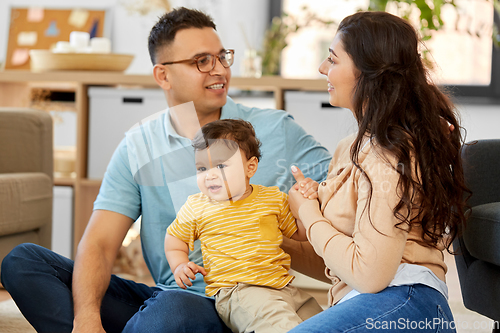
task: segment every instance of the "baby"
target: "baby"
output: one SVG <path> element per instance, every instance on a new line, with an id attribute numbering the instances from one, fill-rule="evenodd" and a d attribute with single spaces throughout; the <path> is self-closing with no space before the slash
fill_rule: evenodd
<path id="1" fill-rule="evenodd" d="M 209 123 L 202 127 L 193 140 L 197 173 L 197 183 L 201 193 L 190 196 L 177 215 L 176 220 L 168 227 L 165 242 L 165 253 L 178 285 L 184 289 L 191 286 L 197 272 L 204 275 L 207 296 L 215 296 L 216 309 L 224 322 L 235 332 L 267 332 L 271 329 L 278 332 L 286 332 L 304 320 L 322 311 L 316 300 L 306 293 L 290 285 L 294 277 L 288 273 L 291 257 L 280 248 L 283 236 L 298 240 L 306 240 L 305 231 L 300 221 L 296 221 L 289 209 L 286 194 L 279 191 L 278 187 L 268 187 L 250 184 L 250 180 L 257 170 L 260 157 L 260 144 L 250 123 L 242 120 L 225 119 Z M 189 249 L 193 250 L 193 242 L 200 238 L 204 268 L 188 260 Z"/>

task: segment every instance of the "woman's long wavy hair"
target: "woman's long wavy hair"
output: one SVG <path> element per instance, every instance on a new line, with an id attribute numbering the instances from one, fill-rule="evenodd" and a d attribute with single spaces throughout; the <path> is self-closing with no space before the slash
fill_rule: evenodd
<path id="1" fill-rule="evenodd" d="M 353 111 L 358 123 L 359 131 L 351 150 L 351 160 L 362 171 L 358 163 L 358 156 L 364 134 L 374 138 L 379 146 L 394 155 L 398 162 L 397 171 L 400 175 L 398 186 L 400 201 L 394 209 L 394 214 L 399 220 L 398 227 L 410 227 L 421 226 L 424 240 L 428 245 L 435 246 L 444 238 L 446 247 L 449 252 L 451 243 L 457 235 L 459 224 L 465 222 L 465 209 L 464 194 L 468 191 L 465 185 L 460 155 L 460 151 L 463 143 L 455 107 L 450 100 L 430 79 L 419 52 L 420 41 L 416 30 L 405 20 L 385 12 L 359 12 L 343 19 L 338 28 L 344 49 L 349 55 L 358 71 L 358 79 L 353 94 Z M 450 134 L 443 130 L 443 118 L 456 128 Z M 415 217 L 410 216 L 415 209 L 419 210 Z"/>

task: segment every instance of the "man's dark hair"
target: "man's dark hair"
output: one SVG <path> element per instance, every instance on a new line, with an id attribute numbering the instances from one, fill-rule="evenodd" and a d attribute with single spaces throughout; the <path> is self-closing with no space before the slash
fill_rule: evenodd
<path id="1" fill-rule="evenodd" d="M 261 155 L 260 149 L 261 143 L 256 137 L 254 129 L 250 122 L 239 119 L 221 119 L 205 124 L 197 133 L 192 141 L 192 146 L 197 150 L 205 150 L 213 144 L 222 140 L 230 149 L 234 149 L 236 151 L 238 147 L 243 151 L 248 159 L 254 156 L 260 161 Z"/>
<path id="2" fill-rule="evenodd" d="M 151 30 L 148 40 L 148 47 L 151 60 L 153 65 L 155 65 L 158 51 L 163 47 L 167 46 L 172 43 L 178 31 L 183 29 L 196 28 L 200 29 L 208 27 L 216 30 L 216 26 L 212 18 L 199 10 L 190 9 L 183 7 L 176 8 L 160 17 L 158 21 Z"/>

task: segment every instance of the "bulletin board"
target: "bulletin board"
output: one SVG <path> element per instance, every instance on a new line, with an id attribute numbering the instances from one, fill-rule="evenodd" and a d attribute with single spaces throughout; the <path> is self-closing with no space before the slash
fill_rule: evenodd
<path id="1" fill-rule="evenodd" d="M 11 12 L 5 68 L 8 69 L 30 69 L 29 54 L 29 49 L 50 49 L 59 41 L 69 41 L 69 36 L 72 31 L 84 31 L 89 33 L 91 37 L 103 37 L 105 21 L 106 10 L 68 9 L 24 8 L 11 8 Z"/>

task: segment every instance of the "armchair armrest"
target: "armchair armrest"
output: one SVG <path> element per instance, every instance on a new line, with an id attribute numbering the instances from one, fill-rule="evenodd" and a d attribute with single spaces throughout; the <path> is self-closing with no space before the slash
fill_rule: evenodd
<path id="1" fill-rule="evenodd" d="M 495 265 L 500 266 L 500 202 L 496 202 L 473 207 L 471 215 L 468 220 L 467 225 L 463 233 L 463 237 L 467 250 L 474 258 L 488 262 Z"/>
<path id="2" fill-rule="evenodd" d="M 44 172 L 53 180 L 53 144 L 52 119 L 50 115 L 46 112 L 23 108 L 0 108 L 0 173 Z"/>
<path id="3" fill-rule="evenodd" d="M 491 139 L 489 140 L 482 140 L 474 141 L 464 145 L 462 152 L 462 157 L 465 180 L 468 188 L 472 191 L 472 195 L 468 201 L 468 205 L 472 207 L 494 202 L 500 202 L 500 175 L 500 139 Z"/>

